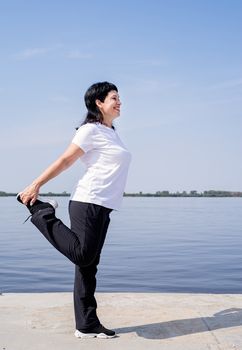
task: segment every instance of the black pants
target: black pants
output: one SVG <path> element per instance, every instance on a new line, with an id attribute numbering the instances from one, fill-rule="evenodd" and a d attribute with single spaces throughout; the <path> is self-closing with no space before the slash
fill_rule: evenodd
<path id="1" fill-rule="evenodd" d="M 54 209 L 50 208 L 41 210 L 34 214 L 31 219 L 32 222 L 53 246 L 75 264 L 74 302 L 74 306 L 76 322 L 76 329 L 87 331 L 100 324 L 99 320 L 96 313 L 97 304 L 94 295 L 96 287 L 96 274 L 101 252 L 105 239 L 110 220 L 109 215 L 112 210 L 95 204 L 74 201 L 70 201 L 69 206 L 69 210 L 71 225 L 71 229 L 66 226 L 60 219 L 56 218 Z"/>

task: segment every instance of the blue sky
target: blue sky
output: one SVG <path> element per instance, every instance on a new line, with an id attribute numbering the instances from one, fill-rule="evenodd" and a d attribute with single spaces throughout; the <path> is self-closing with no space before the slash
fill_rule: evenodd
<path id="1" fill-rule="evenodd" d="M 167 190 L 171 191 L 220 189 L 242 191 L 242 136 L 242 105 L 241 101 L 242 83 L 242 1 L 194 0 L 148 0 L 100 1 L 64 0 L 40 1 L 2 0 L 0 4 L 0 64 L 1 164 L 0 191 L 20 191 L 64 151 L 72 139 L 75 127 L 82 120 L 85 113 L 83 94 L 92 83 L 105 80 L 113 82 L 118 86 L 122 102 L 122 113 L 116 124 L 117 130 L 131 152 L 133 157 L 126 188 L 126 192 Z M 78 161 L 72 168 L 44 186 L 42 191 L 71 191 L 83 171 L 82 165 Z"/>

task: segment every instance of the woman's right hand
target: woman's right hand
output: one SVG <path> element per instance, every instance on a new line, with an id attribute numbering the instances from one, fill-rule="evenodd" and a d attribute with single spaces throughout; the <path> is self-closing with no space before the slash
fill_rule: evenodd
<path id="1" fill-rule="evenodd" d="M 24 190 L 19 193 L 21 200 L 23 203 L 23 204 L 27 205 L 28 204 L 33 205 L 37 198 L 39 194 L 39 192 L 40 186 L 34 183 L 30 184 L 32 185 L 27 186 Z"/>

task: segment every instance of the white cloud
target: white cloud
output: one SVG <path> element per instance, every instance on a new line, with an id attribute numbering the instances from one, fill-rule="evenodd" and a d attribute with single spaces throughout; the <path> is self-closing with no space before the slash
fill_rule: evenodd
<path id="1" fill-rule="evenodd" d="M 55 45 L 52 47 L 42 47 L 28 48 L 21 51 L 17 53 L 12 55 L 12 57 L 16 60 L 27 60 L 42 56 L 43 57 L 52 52 L 59 49 L 63 49 L 63 45 Z M 80 59 L 91 59 L 93 58 L 93 54 L 86 52 L 86 53 L 77 49 L 75 50 L 71 50 L 67 52 L 63 53 L 67 59 L 75 59 L 77 60 Z"/>
<path id="2" fill-rule="evenodd" d="M 16 59 L 19 60 L 27 60 L 35 57 L 42 56 L 43 56 L 49 52 L 51 50 L 48 48 L 33 48 L 29 49 L 26 49 L 12 56 Z"/>
<path id="3" fill-rule="evenodd" d="M 88 59 L 93 58 L 93 55 L 89 53 L 84 53 L 79 50 L 73 50 L 69 52 L 68 52 L 66 56 L 67 58 L 72 59 Z"/>
<path id="4" fill-rule="evenodd" d="M 18 53 L 12 55 L 13 58 L 17 60 L 28 60 L 33 58 L 47 55 L 49 53 L 62 47 L 62 45 L 56 45 L 52 47 L 42 47 L 28 48 L 23 50 Z"/>

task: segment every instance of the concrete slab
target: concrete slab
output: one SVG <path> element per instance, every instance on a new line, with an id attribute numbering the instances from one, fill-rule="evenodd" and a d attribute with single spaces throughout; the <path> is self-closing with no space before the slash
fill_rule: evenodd
<path id="1" fill-rule="evenodd" d="M 135 293 L 97 293 L 98 309 L 98 314 L 101 321 L 105 326 L 116 330 L 118 336 L 113 339 L 78 339 L 74 337 L 74 323 L 72 297 L 72 293 L 42 293 L 40 294 L 4 294 L 0 296 L 0 350 L 49 350 L 53 349 L 64 350 L 88 349 L 107 350 L 112 349 L 119 350 L 151 350 L 156 349 L 175 350 L 179 349 L 186 350 L 242 350 L 242 295 L 187 294 Z"/>

